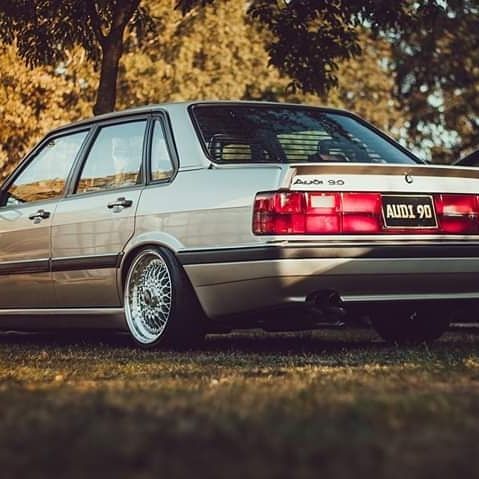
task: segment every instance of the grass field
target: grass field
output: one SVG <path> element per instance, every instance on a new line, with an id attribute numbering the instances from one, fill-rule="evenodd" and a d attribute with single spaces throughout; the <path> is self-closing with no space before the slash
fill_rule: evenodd
<path id="1" fill-rule="evenodd" d="M 479 477 L 479 334 L 450 333 L 432 347 L 398 348 L 385 345 L 369 331 L 325 331 L 307 335 L 283 335 L 247 334 L 211 337 L 201 350 L 190 352 L 143 352 L 132 348 L 123 336 L 12 335 L 0 335 L 0 457 L 1 477 L 116 477 L 159 478 L 184 477 L 235 478 L 316 478 L 326 474 L 338 478 L 360 477 L 423 478 Z"/>

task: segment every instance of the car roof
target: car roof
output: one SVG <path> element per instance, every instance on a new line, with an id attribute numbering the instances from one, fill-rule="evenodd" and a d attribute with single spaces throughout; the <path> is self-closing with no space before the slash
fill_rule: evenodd
<path id="1" fill-rule="evenodd" d="M 203 100 L 199 101 L 193 101 L 175 102 L 152 104 L 99 115 L 84 119 L 61 126 L 49 132 L 49 134 L 60 132 L 73 128 L 90 125 L 107 120 L 112 120 L 130 116 L 153 113 L 157 111 L 171 111 L 180 109 L 185 110 L 192 106 L 201 105 L 237 105 L 278 106 L 298 107 L 313 108 L 327 112 L 346 113 L 350 115 L 352 114 L 345 110 L 335 108 L 304 104 L 281 102 L 251 101 L 236 100 Z"/>

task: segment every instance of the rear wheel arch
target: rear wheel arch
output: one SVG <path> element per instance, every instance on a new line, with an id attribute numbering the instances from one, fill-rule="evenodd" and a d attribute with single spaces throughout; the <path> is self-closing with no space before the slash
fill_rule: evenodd
<path id="1" fill-rule="evenodd" d="M 206 320 L 207 316 L 201 304 L 189 277 L 179 259 L 177 253 L 170 245 L 161 242 L 149 241 L 147 242 L 138 244 L 126 251 L 121 261 L 119 270 L 118 271 L 118 293 L 121 299 L 122 304 L 123 306 L 123 297 L 126 278 L 130 266 L 138 253 L 144 249 L 155 248 L 165 251 L 165 250 L 172 254 L 185 276 L 196 302 L 198 303 L 199 310 Z"/>
<path id="2" fill-rule="evenodd" d="M 145 249 L 152 248 L 156 248 L 162 250 L 168 250 L 172 254 L 173 254 L 178 262 L 179 264 L 179 261 L 176 253 L 170 246 L 160 242 L 155 242 L 151 241 L 151 242 L 140 243 L 125 252 L 124 253 L 120 265 L 118 277 L 119 293 L 122 297 L 124 289 L 126 277 L 128 273 L 128 270 L 131 265 L 133 261 L 140 251 Z"/>
<path id="3" fill-rule="evenodd" d="M 124 258 L 120 272 L 121 282 L 121 293 L 127 321 L 129 325 L 130 332 L 138 345 L 138 339 L 132 331 L 139 332 L 139 324 L 146 324 L 134 318 L 138 315 L 132 315 L 131 307 L 135 304 L 135 299 L 126 299 L 130 293 L 130 287 L 134 289 L 138 286 L 133 286 L 132 279 L 136 273 L 137 267 L 145 258 L 157 256 L 166 266 L 168 273 L 168 281 L 171 281 L 171 293 L 167 293 L 170 298 L 171 308 L 164 332 L 158 332 L 159 336 L 151 341 L 139 345 L 143 347 L 151 347 L 157 344 L 167 344 L 181 347 L 196 344 L 205 334 L 205 315 L 189 279 L 184 269 L 173 250 L 162 244 L 154 243 L 146 243 L 132 248 Z M 141 296 L 144 292 L 136 293 Z M 150 279 L 141 279 L 142 282 Z"/>

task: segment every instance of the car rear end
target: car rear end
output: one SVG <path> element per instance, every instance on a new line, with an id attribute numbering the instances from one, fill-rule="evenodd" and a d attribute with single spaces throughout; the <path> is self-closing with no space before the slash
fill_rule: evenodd
<path id="1" fill-rule="evenodd" d="M 277 163 L 282 165 L 282 174 L 276 188 L 259 191 L 250 199 L 251 243 L 208 251 L 197 264 L 186 264 L 185 268 L 208 315 L 219 319 L 235 313 L 264 312 L 283 308 L 300 307 L 324 318 L 350 310 L 377 313 L 383 318 L 403 310 L 402 321 L 408 322 L 420 311 L 434 312 L 437 322 L 445 323 L 454 308 L 474 306 L 479 298 L 479 172 L 469 169 L 424 165 L 408 152 L 378 131 L 350 114 L 313 108 L 257 105 L 227 106 L 217 107 L 211 120 L 212 111 L 202 111 L 194 117 L 209 153 L 217 168 L 227 168 L 232 164 Z"/>

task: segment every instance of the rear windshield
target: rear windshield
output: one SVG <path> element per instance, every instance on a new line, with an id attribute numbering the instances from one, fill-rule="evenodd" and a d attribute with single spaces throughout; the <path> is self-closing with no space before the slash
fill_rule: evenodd
<path id="1" fill-rule="evenodd" d="M 349 162 L 372 163 L 418 163 L 393 142 L 386 139 L 361 122 L 345 114 L 335 113 L 309 107 L 239 105 L 195 105 L 192 109 L 192 114 L 199 130 L 200 138 L 211 159 L 217 163 L 272 162 Z"/>

